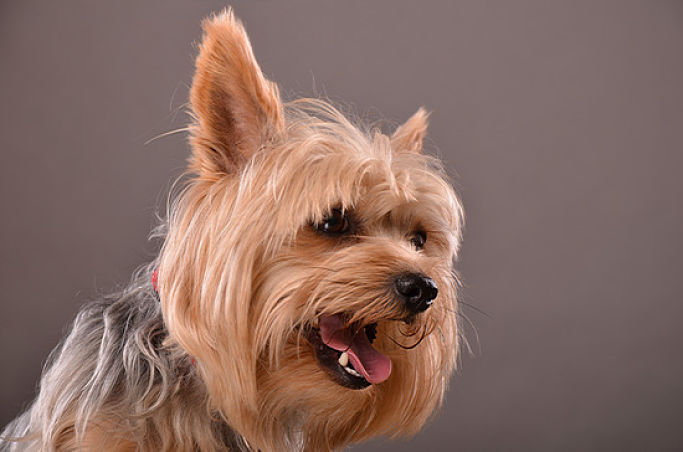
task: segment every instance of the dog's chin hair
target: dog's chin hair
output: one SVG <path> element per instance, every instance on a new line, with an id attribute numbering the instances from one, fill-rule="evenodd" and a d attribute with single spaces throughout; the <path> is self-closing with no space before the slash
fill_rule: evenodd
<path id="1" fill-rule="evenodd" d="M 167 216 L 155 233 L 164 243 L 155 261 L 140 269 L 126 289 L 86 306 L 77 317 L 66 340 L 51 354 L 40 381 L 40 392 L 30 408 L 7 427 L 0 448 L 34 450 L 111 449 L 148 451 L 169 450 L 332 450 L 379 435 L 406 436 L 416 433 L 441 404 L 459 349 L 454 261 L 460 245 L 463 209 L 438 160 L 421 153 L 428 115 L 421 109 L 389 137 L 378 130 L 358 127 L 327 102 L 310 98 L 282 104 L 276 85 L 262 77 L 241 24 L 227 11 L 207 20 L 190 97 L 194 122 L 190 127 L 193 152 L 184 185 L 169 204 Z M 355 391 L 334 381 L 334 369 L 323 368 L 306 333 L 314 331 L 323 315 L 345 320 L 347 328 L 371 326 L 376 329 L 373 345 L 392 361 L 383 381 Z M 432 306 L 414 313 L 396 291 L 396 278 L 407 273 L 423 277 L 438 287 L 438 297 L 426 300 Z M 318 228 L 334 208 L 348 213 L 352 230 L 333 237 Z M 427 244 L 415 245 L 410 235 L 422 230 Z M 152 285 L 152 274 L 158 275 L 157 290 Z"/>

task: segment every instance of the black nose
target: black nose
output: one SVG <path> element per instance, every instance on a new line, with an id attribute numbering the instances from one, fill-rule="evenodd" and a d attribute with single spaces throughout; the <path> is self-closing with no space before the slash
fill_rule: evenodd
<path id="1" fill-rule="evenodd" d="M 424 311 L 430 307 L 439 292 L 435 282 L 430 278 L 420 274 L 410 273 L 406 273 L 397 277 L 394 282 L 396 292 L 402 299 L 409 311 L 416 314 Z"/>

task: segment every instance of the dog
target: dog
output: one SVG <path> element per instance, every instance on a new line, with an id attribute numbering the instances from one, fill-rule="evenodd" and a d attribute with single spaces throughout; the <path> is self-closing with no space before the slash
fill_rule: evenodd
<path id="1" fill-rule="evenodd" d="M 64 342 L 52 352 L 41 378 L 38 396 L 29 408 L 6 427 L 0 448 L 4 450 L 277 451 L 289 450 L 330 451 L 380 435 L 407 436 L 417 432 L 440 405 L 457 359 L 459 344 L 456 261 L 463 229 L 463 208 L 438 159 L 422 153 L 429 115 L 422 108 L 390 134 L 357 125 L 323 99 L 301 99 L 283 103 L 277 85 L 263 77 L 242 23 L 228 9 L 205 20 L 190 96 L 190 157 L 185 185 L 170 204 L 168 215 L 156 233 L 164 240 L 158 258 L 137 272 L 131 284 L 122 291 L 83 307 Z"/>

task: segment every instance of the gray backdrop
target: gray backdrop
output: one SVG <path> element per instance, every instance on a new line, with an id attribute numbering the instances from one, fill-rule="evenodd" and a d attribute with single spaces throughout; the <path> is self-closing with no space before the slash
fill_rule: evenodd
<path id="1" fill-rule="evenodd" d="M 402 122 L 421 104 L 433 111 L 430 139 L 455 176 L 469 219 L 460 267 L 466 282 L 464 311 L 477 329 L 467 332 L 475 355 L 464 356 L 441 413 L 410 443 L 376 441 L 352 450 L 431 451 L 662 451 L 683 449 L 682 269 L 683 3 L 679 1 L 329 1 L 236 1 L 237 14 L 244 19 L 265 72 L 282 86 L 287 96 L 324 93 L 370 117 Z M 188 152 L 182 133 L 144 144 L 147 140 L 187 122 L 182 110 L 192 72 L 200 18 L 224 6 L 222 1 L 5 1 L 0 2 L 0 175 L 2 220 L 0 224 L 0 421 L 3 425 L 33 397 L 41 364 L 83 302 L 126 281 L 133 268 L 152 257 L 156 247 L 146 240 L 157 206 L 171 179 L 179 174 Z"/>

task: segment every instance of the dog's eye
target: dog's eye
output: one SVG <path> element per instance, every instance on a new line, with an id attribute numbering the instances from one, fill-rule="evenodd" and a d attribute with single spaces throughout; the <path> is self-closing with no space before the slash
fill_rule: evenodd
<path id="1" fill-rule="evenodd" d="M 427 237 L 426 232 L 419 230 L 413 233 L 410 239 L 411 243 L 419 250 L 423 248 L 427 239 Z"/>
<path id="2" fill-rule="evenodd" d="M 331 235 L 340 235 L 349 231 L 350 224 L 349 222 L 348 215 L 340 209 L 333 209 L 330 215 L 324 218 L 324 220 L 316 226 L 319 231 Z"/>

